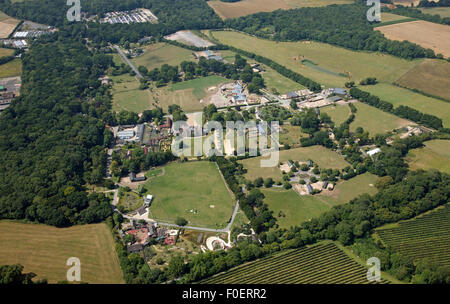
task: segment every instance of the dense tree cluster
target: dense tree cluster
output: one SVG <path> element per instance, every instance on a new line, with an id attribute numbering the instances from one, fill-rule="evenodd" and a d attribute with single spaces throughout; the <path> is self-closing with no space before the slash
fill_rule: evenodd
<path id="1" fill-rule="evenodd" d="M 23 57 L 22 93 L 0 117 L 0 206 L 0 218 L 24 218 L 57 226 L 62 226 L 103 220 L 112 212 L 109 203 L 104 197 L 88 196 L 82 186 L 86 183 L 97 183 L 102 181 L 105 171 L 106 154 L 104 149 L 109 143 L 108 132 L 99 118 L 110 109 L 110 100 L 98 79 L 113 60 L 108 56 L 92 54 L 84 45 L 76 40 L 67 39 L 62 35 L 57 34 L 40 39 Z"/>
<path id="2" fill-rule="evenodd" d="M 434 52 L 430 49 L 425 49 L 415 44 L 405 41 L 401 42 L 388 40 L 382 33 L 373 30 L 373 26 L 367 19 L 367 6 L 359 3 L 345 5 L 330 5 L 325 7 L 303 8 L 288 10 L 279 10 L 267 13 L 260 13 L 226 21 L 226 26 L 235 29 L 265 38 L 280 41 L 295 41 L 309 39 L 328 43 L 355 50 L 378 51 L 409 59 L 424 57 L 435 57 Z"/>
<path id="3" fill-rule="evenodd" d="M 4 265 L 0 266 L 0 285 L 7 284 L 46 284 L 47 282 L 45 279 L 34 282 L 32 279 L 37 275 L 33 273 L 23 273 L 24 267 L 18 263 L 14 265 Z"/>

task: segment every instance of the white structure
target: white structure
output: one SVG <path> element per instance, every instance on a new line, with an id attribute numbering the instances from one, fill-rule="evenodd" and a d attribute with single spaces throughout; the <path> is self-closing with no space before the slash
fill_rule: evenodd
<path id="1" fill-rule="evenodd" d="M 372 157 L 374 155 L 382 151 L 381 150 L 380 148 L 376 148 L 374 149 L 373 149 L 367 152 L 368 155 Z"/>
<path id="2" fill-rule="evenodd" d="M 153 196 L 149 194 L 149 196 L 148 194 L 145 198 L 144 196 L 144 203 L 147 205 L 145 206 L 149 206 L 153 198 Z"/>

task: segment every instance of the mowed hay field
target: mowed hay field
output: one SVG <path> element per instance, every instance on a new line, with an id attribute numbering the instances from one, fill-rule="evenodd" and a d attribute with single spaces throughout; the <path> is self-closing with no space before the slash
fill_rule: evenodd
<path id="1" fill-rule="evenodd" d="M 292 189 L 286 190 L 283 188 L 271 187 L 273 188 L 260 188 L 261 192 L 265 195 L 264 203 L 268 205 L 269 209 L 273 212 L 273 216 L 275 217 L 280 228 L 284 228 L 288 229 L 289 227 L 298 225 L 305 221 L 315 218 L 332 207 L 330 204 L 321 200 L 317 195 L 313 196 L 309 195 L 301 196 Z"/>
<path id="2" fill-rule="evenodd" d="M 167 64 L 173 66 L 179 65 L 183 61 L 194 61 L 193 52 L 189 50 L 179 47 L 164 43 L 156 43 L 145 47 L 144 53 L 141 55 L 131 60 L 136 67 L 145 66 L 149 71 L 155 68 L 160 68 L 163 64 Z"/>
<path id="3" fill-rule="evenodd" d="M 370 284 L 366 277 L 367 269 L 351 258 L 334 243 L 321 243 L 313 246 L 299 249 L 287 250 L 281 252 L 234 268 L 199 282 L 202 284 Z M 381 283 L 387 283 L 383 279 Z"/>
<path id="4" fill-rule="evenodd" d="M 220 76 L 214 75 L 210 75 L 212 76 L 203 77 L 187 81 L 172 84 L 170 88 L 171 91 L 188 90 L 192 90 L 192 93 L 200 100 L 207 95 L 207 90 L 212 87 L 215 87 L 223 83 L 229 82 L 233 81 Z"/>
<path id="5" fill-rule="evenodd" d="M 357 103 L 353 103 L 357 109 L 354 121 L 350 125 L 350 131 L 354 132 L 358 127 L 362 127 L 366 131 L 368 131 L 370 136 L 374 136 L 377 134 L 383 134 L 390 131 L 409 125 L 415 125 L 415 123 L 398 117 L 392 114 L 388 113 L 376 108 L 366 104 L 359 102 L 355 102 Z"/>
<path id="6" fill-rule="evenodd" d="M 320 109 L 321 113 L 325 113 L 329 115 L 331 119 L 335 124 L 337 126 L 338 126 L 346 121 L 349 117 L 351 113 L 351 111 L 348 105 L 335 105 L 337 106 L 330 105 L 332 106 L 327 106 Z"/>
<path id="7" fill-rule="evenodd" d="M 14 50 L 10 49 L 0 48 L 0 57 L 11 56 L 14 52 Z"/>
<path id="8" fill-rule="evenodd" d="M 445 98 L 450 100 L 450 62 L 441 60 L 426 59 L 405 74 L 396 81 L 396 83 L 404 87 L 412 89 L 414 88 L 422 91 L 426 93 Z"/>
<path id="9" fill-rule="evenodd" d="M 20 59 L 17 58 L 13 60 L 0 66 L 0 78 L 3 78 L 20 76 L 22 72 L 22 63 Z"/>
<path id="10" fill-rule="evenodd" d="M 209 6 L 213 8 L 217 15 L 219 15 L 222 19 L 235 18 L 251 14 L 262 12 L 270 12 L 279 9 L 289 9 L 303 7 L 312 7 L 325 6 L 333 4 L 344 4 L 353 3 L 349 0 L 243 0 L 232 3 L 223 2 L 219 0 L 207 1 Z"/>
<path id="11" fill-rule="evenodd" d="M 383 242 L 391 247 L 396 251 L 406 256 L 410 257 L 415 261 L 424 258 L 428 258 L 436 261 L 440 264 L 450 269 L 450 205 L 447 204 L 415 218 L 386 226 L 375 230 Z"/>
<path id="12" fill-rule="evenodd" d="M 425 146 L 421 148 L 410 150 L 406 157 L 406 159 L 411 170 L 415 170 L 422 169 L 426 170 L 429 169 L 436 169 L 450 174 L 450 140 L 431 140 L 431 141 L 424 142 Z"/>
<path id="13" fill-rule="evenodd" d="M 194 161 L 196 162 L 177 163 L 173 163 L 164 167 L 165 175 L 153 178 L 146 182 L 145 186 L 148 190 L 148 193 L 153 195 L 154 199 L 150 208 L 149 217 L 160 221 L 173 223 L 177 217 L 182 217 L 188 220 L 190 226 L 196 226 L 208 228 L 224 228 L 231 217 L 235 205 L 235 201 L 226 187 L 223 179 L 215 163 L 204 161 Z"/>
<path id="14" fill-rule="evenodd" d="M 374 28 L 384 34 L 388 39 L 401 41 L 406 40 L 417 44 L 425 48 L 429 48 L 435 51 L 435 53 L 441 53 L 446 57 L 450 57 L 450 27 L 446 25 L 443 25 L 421 20 L 414 21 L 383 26 Z"/>
<path id="15" fill-rule="evenodd" d="M 450 127 L 450 103 L 434 98 L 428 97 L 418 93 L 413 92 L 407 89 L 384 83 L 380 83 L 375 85 L 361 87 L 361 89 L 379 97 L 381 99 L 392 103 L 396 107 L 400 105 L 408 106 L 424 113 L 434 115 L 442 119 L 444 127 Z"/>
<path id="16" fill-rule="evenodd" d="M 392 83 L 422 60 L 408 60 L 380 53 L 362 52 L 357 52 L 323 43 L 310 41 L 294 42 L 279 42 L 253 37 L 245 34 L 229 31 L 218 31 L 211 34 L 221 42 L 268 58 L 290 69 L 314 80 L 328 87 L 341 87 L 351 79 L 356 82 L 368 77 L 375 77 L 380 81 Z M 300 62 L 305 59 L 313 61 L 316 65 L 310 67 Z M 347 75 L 347 77 L 342 76 L 338 74 Z"/>
<path id="17" fill-rule="evenodd" d="M 112 103 L 113 101 L 113 110 L 118 111 L 124 110 L 131 111 L 139 113 L 151 108 L 150 95 L 148 90 L 139 90 L 140 82 L 136 78 L 131 76 L 128 74 L 117 76 L 112 76 L 113 84 L 112 92 L 113 96 Z"/>
<path id="18" fill-rule="evenodd" d="M 305 162 L 310 159 L 317 163 L 322 168 L 341 169 L 349 165 L 341 155 L 322 146 L 315 145 L 317 146 L 303 147 L 279 151 L 279 161 L 282 162 L 289 160 Z M 282 173 L 278 166 L 272 167 L 261 167 L 261 160 L 270 158 L 261 156 L 247 159 L 240 161 L 248 171 L 245 175 L 246 178 L 252 181 L 259 177 L 267 178 L 270 177 L 277 181 L 282 179 Z"/>
<path id="19" fill-rule="evenodd" d="M 450 7 L 432 7 L 428 8 L 418 8 L 424 13 L 434 15 L 438 15 L 442 18 L 450 17 Z"/>
<path id="20" fill-rule="evenodd" d="M 0 38 L 8 38 L 8 37 L 13 31 L 19 23 L 19 20 L 16 19 L 11 17 L 0 11 Z"/>
<path id="21" fill-rule="evenodd" d="M 0 221 L 0 265 L 22 263 L 25 272 L 35 272 L 39 279 L 46 278 L 50 283 L 54 283 L 66 280 L 66 272 L 71 267 L 66 265 L 67 258 L 78 257 L 81 263 L 81 281 L 96 284 L 105 283 L 109 284 L 124 283 L 122 273 L 116 253 L 112 235 L 108 227 L 104 224 L 94 224 L 64 228 L 57 228 L 50 226 L 38 224 L 30 224 L 8 221 Z"/>

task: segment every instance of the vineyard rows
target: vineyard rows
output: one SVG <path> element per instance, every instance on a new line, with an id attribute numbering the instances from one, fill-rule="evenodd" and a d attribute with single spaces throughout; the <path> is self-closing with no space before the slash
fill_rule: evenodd
<path id="1" fill-rule="evenodd" d="M 327 244 L 321 244 L 311 247 L 286 251 L 284 253 L 264 258 L 258 260 L 235 268 L 199 282 L 205 284 L 365 284 L 370 283 L 366 277 L 367 270 L 348 256 L 332 242 Z"/>
<path id="2" fill-rule="evenodd" d="M 443 265 L 450 266 L 450 205 L 447 204 L 444 208 L 440 208 L 436 210 L 415 219 L 399 223 L 398 227 L 392 228 L 388 228 L 376 230 L 381 239 L 395 250 L 415 260 L 427 257 L 434 259 Z"/>

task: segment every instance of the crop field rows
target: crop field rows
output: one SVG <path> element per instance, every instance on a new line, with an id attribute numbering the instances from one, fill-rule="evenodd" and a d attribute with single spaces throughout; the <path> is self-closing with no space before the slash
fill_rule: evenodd
<path id="1" fill-rule="evenodd" d="M 450 215 L 450 205 L 447 205 L 443 208 L 441 208 L 416 219 L 399 223 L 398 227 L 378 230 L 377 232 L 383 241 L 401 253 L 414 259 L 415 260 L 427 257 L 431 258 L 443 265 L 450 267 Z"/>
<path id="2" fill-rule="evenodd" d="M 285 284 L 354 284 L 358 283 L 365 284 L 370 283 L 366 278 L 366 269 L 350 258 L 333 243 L 322 244 L 307 248 L 287 251 L 281 254 L 263 258 L 207 279 L 199 282 L 203 284 L 266 284 L 270 283 Z M 386 283 L 385 280 L 380 283 Z"/>

